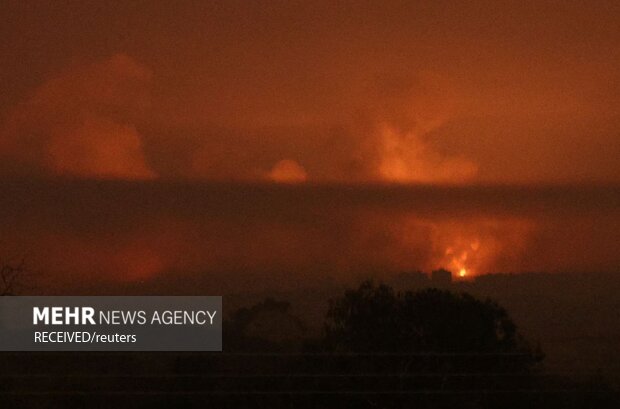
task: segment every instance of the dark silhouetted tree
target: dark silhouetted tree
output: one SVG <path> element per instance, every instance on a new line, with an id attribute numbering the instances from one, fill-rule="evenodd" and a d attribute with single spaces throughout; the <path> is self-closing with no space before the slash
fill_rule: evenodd
<path id="1" fill-rule="evenodd" d="M 305 333 L 305 327 L 301 320 L 290 312 L 290 303 L 286 301 L 279 301 L 269 298 L 251 307 L 239 309 L 232 314 L 229 320 L 224 321 L 224 333 L 226 337 L 226 351 L 278 351 L 294 349 L 299 347 L 303 341 Z"/>
<path id="2" fill-rule="evenodd" d="M 435 353 L 488 353 L 524 355 L 527 366 L 541 360 L 541 355 L 528 345 L 519 334 L 515 325 L 506 311 L 495 302 L 488 299 L 480 300 L 466 293 L 458 294 L 433 288 L 412 292 L 397 292 L 385 285 L 375 285 L 368 280 L 355 290 L 348 290 L 341 298 L 331 301 L 327 315 L 324 344 L 328 350 L 340 352 L 373 353 L 379 352 L 408 353 L 428 352 Z"/>

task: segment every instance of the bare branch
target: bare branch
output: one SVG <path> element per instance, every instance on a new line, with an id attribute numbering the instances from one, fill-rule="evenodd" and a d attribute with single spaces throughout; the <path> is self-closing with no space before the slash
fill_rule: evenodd
<path id="1" fill-rule="evenodd" d="M 15 264 L 7 263 L 2 263 L 0 267 L 0 296 L 11 296 L 16 294 L 16 288 L 18 284 L 20 279 L 22 279 L 26 271 L 25 266 L 25 260 L 21 259 L 19 263 Z"/>

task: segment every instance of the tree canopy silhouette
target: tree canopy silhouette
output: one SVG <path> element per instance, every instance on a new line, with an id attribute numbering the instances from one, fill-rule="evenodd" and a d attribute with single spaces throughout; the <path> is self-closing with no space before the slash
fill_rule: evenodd
<path id="1" fill-rule="evenodd" d="M 357 290 L 348 290 L 341 298 L 331 301 L 325 328 L 325 346 L 332 351 L 365 353 L 386 352 L 499 353 L 523 353 L 535 358 L 533 350 L 518 333 L 517 328 L 505 309 L 489 299 L 480 300 L 466 293 L 456 294 L 448 291 L 431 288 L 413 292 L 396 292 L 390 287 L 366 281 Z"/>
<path id="2" fill-rule="evenodd" d="M 234 312 L 229 319 L 224 322 L 224 330 L 227 351 L 246 351 L 257 352 L 289 350 L 302 341 L 305 331 L 305 327 L 301 320 L 290 312 L 291 306 L 289 302 L 268 298 L 253 306 L 242 308 Z"/>

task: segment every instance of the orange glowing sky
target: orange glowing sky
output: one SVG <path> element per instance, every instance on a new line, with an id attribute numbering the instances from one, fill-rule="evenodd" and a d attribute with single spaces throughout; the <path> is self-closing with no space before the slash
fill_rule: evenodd
<path id="1" fill-rule="evenodd" d="M 517 2 L 477 1 L 458 4 L 439 2 L 335 2 L 154 1 L 108 4 L 98 1 L 45 4 L 10 0 L 2 5 L 0 64 L 3 170 L 14 173 L 39 171 L 73 175 L 137 178 L 178 177 L 221 179 L 262 179 L 282 161 L 295 162 L 295 173 L 308 180 L 433 182 L 472 181 L 512 183 L 592 181 L 619 182 L 620 130 L 620 44 L 619 5 L 616 1 L 580 2 Z"/>
<path id="2" fill-rule="evenodd" d="M 326 271 L 434 269 L 442 266 L 470 276 L 492 271 L 611 269 L 618 267 L 616 237 L 607 226 L 617 226 L 615 186 L 620 182 L 620 33 L 619 2 L 474 1 L 470 2 L 330 1 L 232 1 L 38 2 L 8 0 L 2 5 L 0 32 L 0 179 L 12 186 L 15 180 L 35 185 L 15 201 L 5 197 L 0 207 L 15 218 L 3 220 L 4 233 L 16 239 L 0 242 L 0 254 L 28 252 L 43 265 L 52 262 L 58 271 L 139 280 L 167 272 L 312 270 L 319 263 Z M 310 210 L 302 201 L 277 193 L 263 205 L 280 209 L 285 215 L 264 218 L 251 212 L 217 217 L 194 206 L 201 200 L 189 194 L 180 205 L 168 186 L 179 185 L 200 196 L 200 184 L 227 183 L 241 191 L 230 200 L 246 200 L 243 191 L 253 184 L 276 184 L 286 192 L 305 192 L 326 184 L 364 190 L 375 199 L 363 206 L 349 203 L 333 215 L 329 203 L 342 203 L 339 190 L 316 193 L 318 204 Z M 529 203 L 560 207 L 554 214 L 563 215 L 565 203 L 545 199 L 555 188 L 535 189 L 560 183 L 613 192 L 600 205 L 605 209 L 593 228 L 587 224 L 599 205 L 590 202 L 587 213 L 569 212 L 566 219 L 541 217 Z M 393 213 L 391 209 L 403 200 L 381 199 L 377 185 L 450 185 L 437 197 L 439 210 L 421 216 L 416 206 L 420 195 L 407 196 L 414 209 Z M 530 192 L 522 207 L 488 205 L 494 195 L 483 189 L 463 213 L 459 186 L 507 185 Z M 122 198 L 147 186 L 160 204 L 145 217 L 134 214 L 143 203 Z M 103 180 L 118 184 L 110 197 L 87 193 Z M 82 211 L 70 211 L 72 202 L 86 195 L 94 213 L 87 219 Z M 124 209 L 106 229 L 97 219 L 106 219 L 109 204 Z M 47 208 L 37 204 L 31 212 L 15 207 L 36 202 L 27 195 L 45 195 Z M 67 190 L 62 186 L 75 178 L 84 182 Z M 556 234 L 565 239 L 561 245 L 552 241 Z M 58 201 L 46 196 L 60 191 Z"/>

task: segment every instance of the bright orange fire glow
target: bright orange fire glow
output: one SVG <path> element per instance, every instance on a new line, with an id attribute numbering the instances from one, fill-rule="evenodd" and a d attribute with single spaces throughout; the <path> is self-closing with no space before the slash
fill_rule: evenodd
<path id="1" fill-rule="evenodd" d="M 445 252 L 446 260 L 446 264 L 448 269 L 457 273 L 458 277 L 463 278 L 472 275 L 472 266 L 466 264 L 469 258 L 471 264 L 477 262 L 474 260 L 478 259 L 478 262 L 482 261 L 477 253 L 480 247 L 480 242 L 476 237 L 469 245 L 469 246 L 461 244 L 460 246 L 455 246 L 460 250 L 456 251 L 452 246 L 447 248 Z"/>
<path id="2" fill-rule="evenodd" d="M 430 271 L 441 268 L 451 271 L 458 278 L 471 278 L 494 271 L 511 271 L 516 266 L 535 227 L 534 221 L 518 218 L 490 218 L 484 217 L 469 219 L 453 219 L 447 220 L 421 219 L 412 214 L 404 223 L 394 227 L 397 235 L 402 242 L 402 246 L 415 254 L 416 249 L 425 247 L 424 240 L 428 240 L 430 257 L 420 263 L 412 258 L 409 264 L 398 265 L 401 269 L 412 268 L 419 268 L 425 271 Z M 420 237 L 426 237 L 422 242 Z M 393 258 L 399 258 L 398 254 Z"/>

